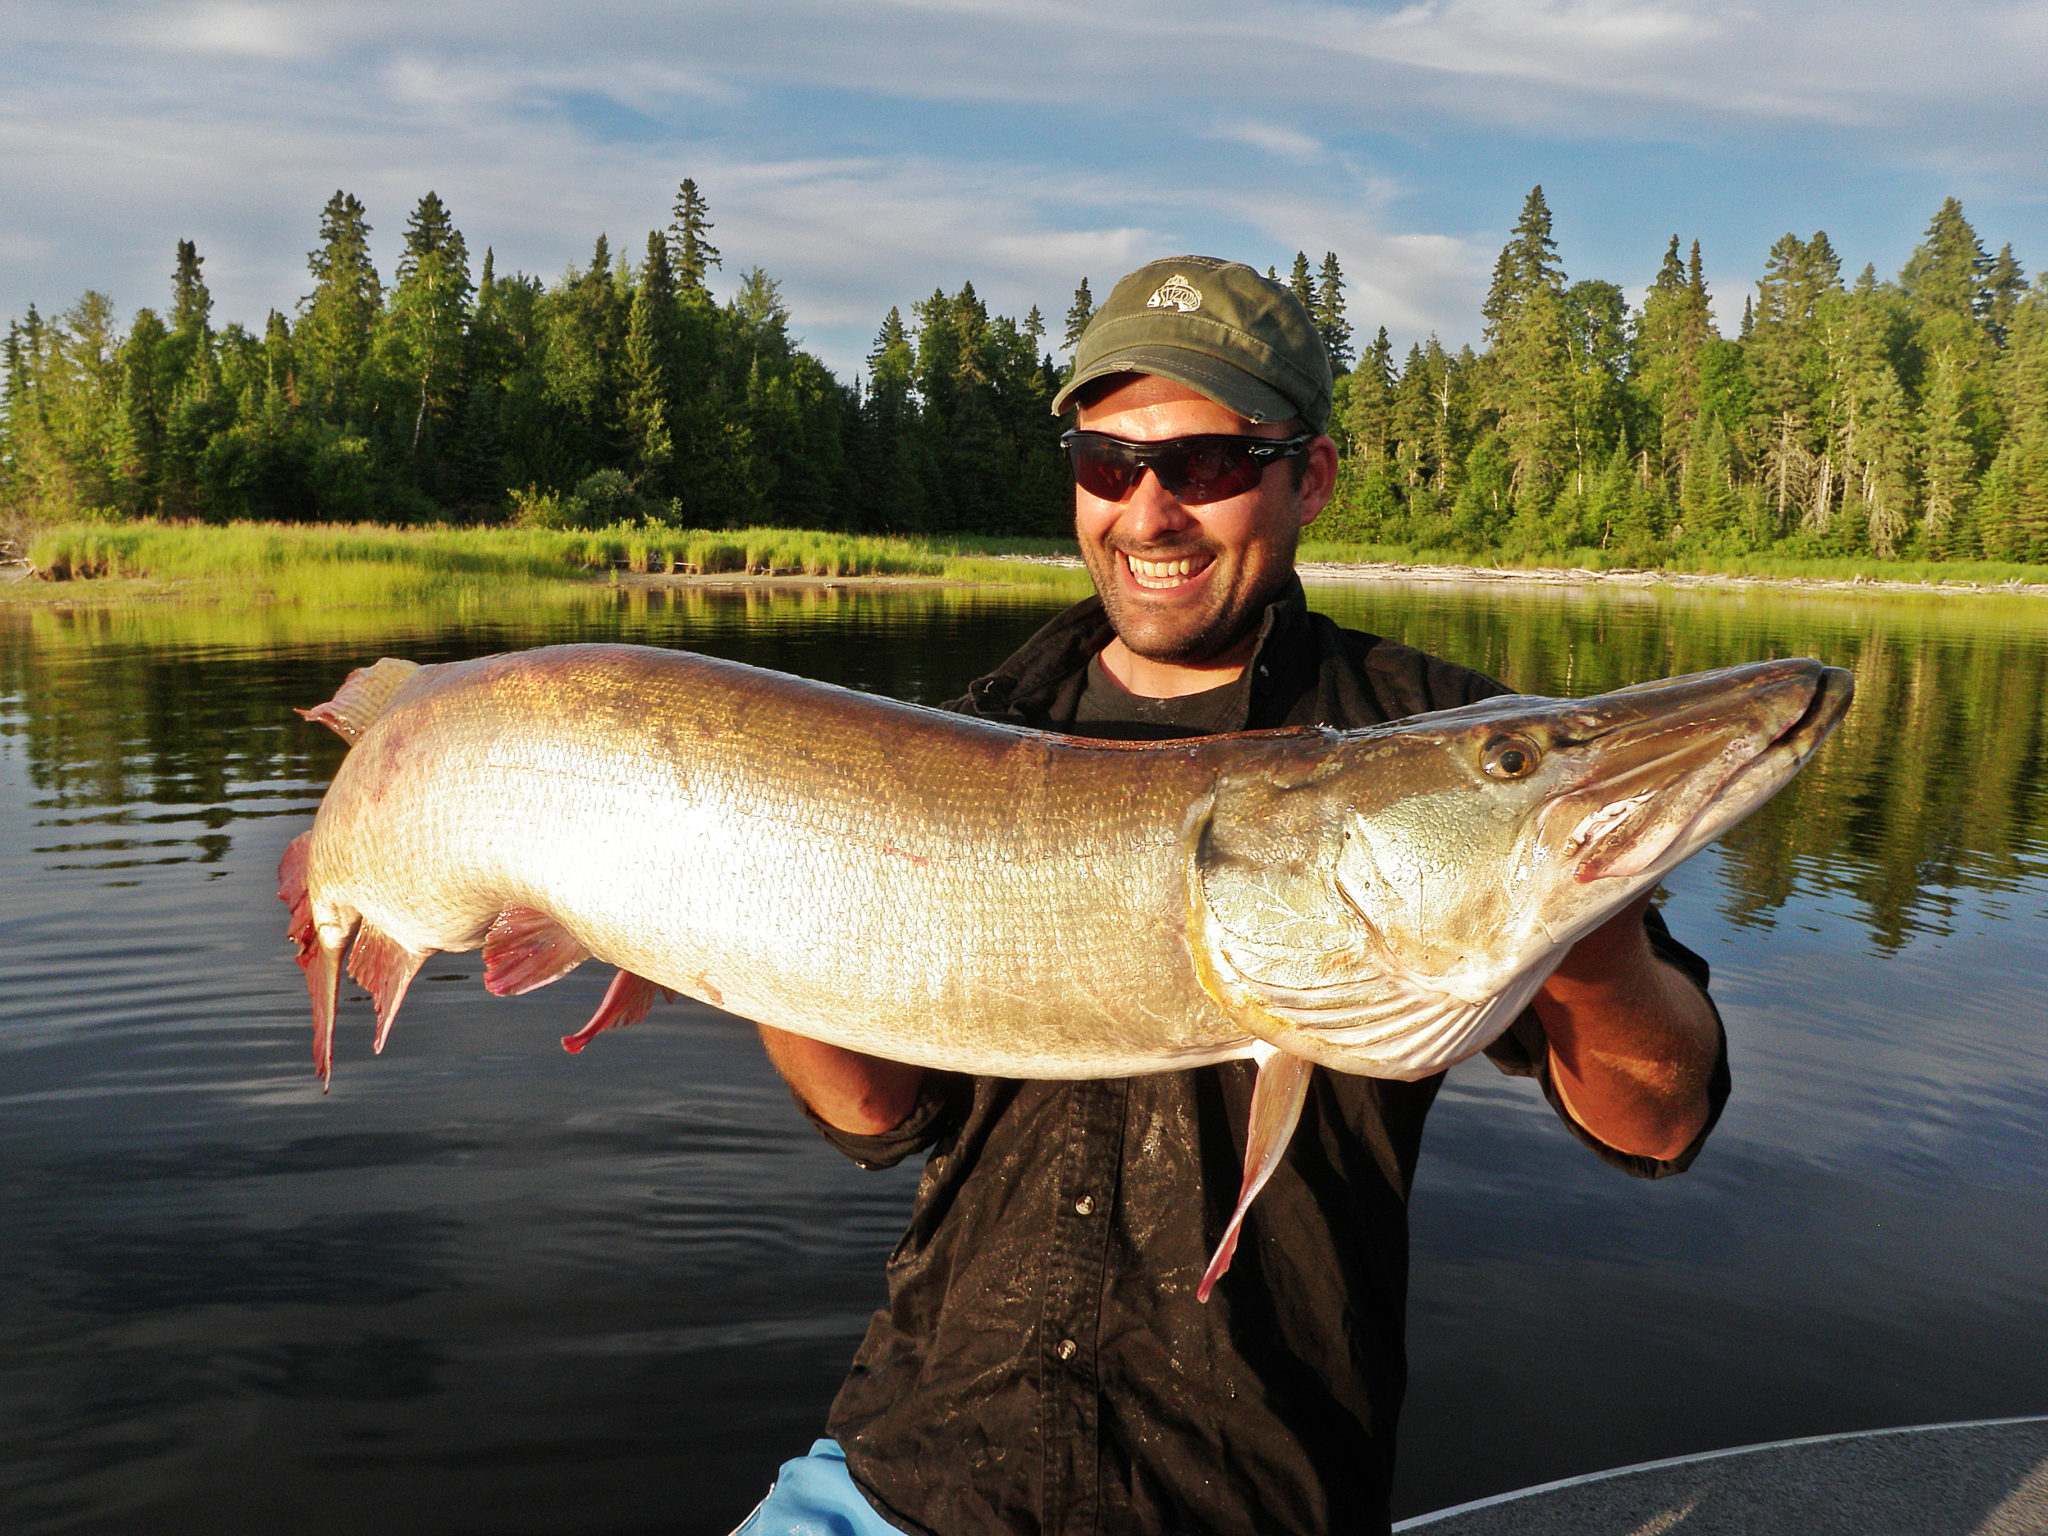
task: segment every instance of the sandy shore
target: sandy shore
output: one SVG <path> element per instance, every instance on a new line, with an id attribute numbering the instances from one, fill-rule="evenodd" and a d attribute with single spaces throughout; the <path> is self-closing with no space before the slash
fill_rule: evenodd
<path id="1" fill-rule="evenodd" d="M 2048 597 L 2048 582 L 1986 584 L 1966 581 L 1920 582 L 1866 578 L 1840 579 L 1677 572 L 1656 569 L 1502 568 L 1384 562 L 1302 562 L 1299 569 L 1305 583 L 1398 582 L 1720 590 L 1756 589 L 1819 592 Z M 918 576 L 806 576 L 798 573 L 618 574 L 617 585 L 637 587 L 910 587 L 948 584 L 945 578 Z M 1080 570 L 1082 562 L 1071 556 L 1003 556 L 990 558 Z"/>

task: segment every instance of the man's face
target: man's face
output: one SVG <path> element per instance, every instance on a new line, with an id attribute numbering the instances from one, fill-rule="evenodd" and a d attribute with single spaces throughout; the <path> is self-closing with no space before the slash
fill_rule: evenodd
<path id="1" fill-rule="evenodd" d="M 1233 648 L 1248 645 L 1267 606 L 1291 574 L 1300 530 L 1326 503 L 1334 481 L 1335 447 L 1326 437 L 1311 444 L 1300 486 L 1295 484 L 1296 465 L 1284 460 L 1268 465 L 1258 485 L 1237 496 L 1188 508 L 1167 492 L 1149 469 L 1122 501 L 1107 501 L 1076 486 L 1076 534 L 1087 568 L 1121 641 L 1135 655 L 1160 663 L 1193 664 L 1223 660 Z M 1289 424 L 1253 425 L 1220 404 L 1177 383 L 1151 375 L 1131 375 L 1078 411 L 1077 427 L 1133 441 L 1157 441 L 1203 434 L 1247 435 L 1283 439 L 1295 434 Z"/>

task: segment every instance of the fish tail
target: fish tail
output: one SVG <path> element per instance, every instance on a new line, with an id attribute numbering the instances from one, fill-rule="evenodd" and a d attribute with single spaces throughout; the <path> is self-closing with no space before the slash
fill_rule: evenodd
<path id="1" fill-rule="evenodd" d="M 294 710 L 305 719 L 326 725 L 352 745 L 385 709 L 400 686 L 421 668 L 419 663 L 387 657 L 366 668 L 353 669 L 332 699 L 308 709 Z"/>
<path id="2" fill-rule="evenodd" d="M 399 1007 L 413 978 L 433 951 L 414 952 L 366 921 L 359 928 L 348 961 L 348 974 L 372 993 L 378 1021 L 373 1051 L 381 1055 Z"/>
<path id="3" fill-rule="evenodd" d="M 562 1039 L 563 1048 L 571 1054 L 579 1053 L 588 1042 L 605 1029 L 635 1024 L 647 1017 L 657 993 L 672 1002 L 676 996 L 672 990 L 620 968 L 616 973 L 595 1013 L 582 1029 Z"/>
<path id="4" fill-rule="evenodd" d="M 1243 1182 L 1240 1197 L 1213 1257 L 1197 1288 L 1197 1301 L 1205 1302 L 1218 1279 L 1227 1271 L 1234 1255 L 1241 1226 L 1252 1202 L 1277 1167 L 1299 1119 L 1313 1072 L 1312 1062 L 1269 1047 L 1262 1056 L 1254 1089 L 1248 1128 Z"/>

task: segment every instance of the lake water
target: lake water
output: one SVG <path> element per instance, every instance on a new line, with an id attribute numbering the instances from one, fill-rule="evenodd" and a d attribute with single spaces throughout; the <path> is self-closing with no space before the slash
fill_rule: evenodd
<path id="1" fill-rule="evenodd" d="M 707 1008 L 680 1004 L 569 1059 L 554 1042 L 595 1005 L 603 967 L 517 1000 L 490 999 L 471 956 L 430 962 L 382 1059 L 371 1059 L 369 1006 L 346 989 L 332 1093 L 313 1080 L 304 994 L 273 888 L 279 852 L 309 821 L 343 745 L 290 712 L 328 697 L 348 668 L 387 653 L 431 661 L 580 637 L 678 645 L 930 703 L 955 694 L 1057 606 L 1015 592 L 607 593 L 517 612 L 0 611 L 0 1402 L 0 1526 L 11 1532 L 724 1533 L 815 1432 L 880 1288 L 916 1173 L 861 1174 L 814 1139 L 743 1026 Z M 1326 612 L 1474 664 L 1527 691 L 1580 693 L 1765 655 L 1811 654 L 1856 671 L 1859 702 L 1831 744 L 1786 795 L 1669 881 L 1671 926 L 1709 959 L 1732 1040 L 1735 1099 L 1694 1171 L 1652 1186 L 1615 1176 L 1571 1142 L 1527 1088 L 1477 1063 L 1456 1069 L 1432 1121 L 1414 1204 L 1413 1371 L 1397 1505 L 1403 1514 L 1609 1465 L 1794 1435 L 2048 1411 L 2048 604 L 2005 598 L 1887 599 L 1331 585 L 1311 589 Z"/>

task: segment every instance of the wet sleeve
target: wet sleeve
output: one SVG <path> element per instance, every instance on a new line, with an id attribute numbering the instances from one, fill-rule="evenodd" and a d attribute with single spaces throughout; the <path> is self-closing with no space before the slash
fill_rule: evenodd
<path id="1" fill-rule="evenodd" d="M 1551 1079 L 1547 1039 L 1533 1009 L 1526 1010 L 1485 1053 L 1504 1074 L 1534 1078 L 1556 1114 L 1574 1136 L 1608 1164 L 1637 1177 L 1660 1178 L 1684 1171 L 1692 1163 L 1723 1112 L 1731 1087 L 1726 1034 L 1710 994 L 1707 1001 L 1714 1014 L 1718 1036 L 1716 1060 L 1710 1078 L 1708 1115 L 1699 1133 L 1689 1145 L 1672 1159 L 1657 1159 L 1623 1152 L 1600 1141 L 1569 1115 Z M 1652 906 L 1644 915 L 1652 952 L 1690 977 L 1706 992 L 1709 978 L 1708 962 L 1672 937 L 1660 912 Z"/>
<path id="2" fill-rule="evenodd" d="M 959 1074 L 927 1069 L 918 1098 L 907 1118 L 892 1130 L 872 1136 L 843 1131 L 821 1119 L 799 1095 L 796 1101 L 822 1137 L 863 1169 L 876 1170 L 893 1167 L 907 1157 L 930 1146 L 959 1123 L 972 1096 L 972 1079 Z"/>

